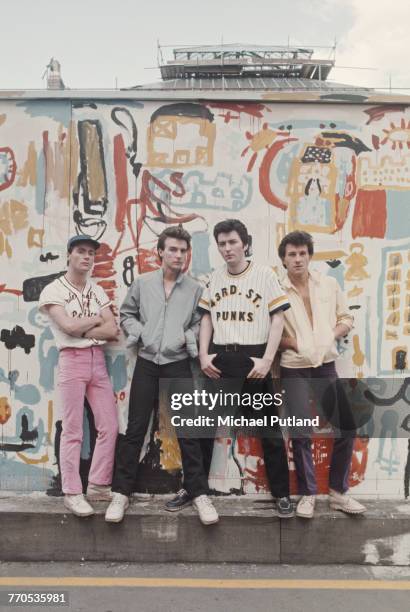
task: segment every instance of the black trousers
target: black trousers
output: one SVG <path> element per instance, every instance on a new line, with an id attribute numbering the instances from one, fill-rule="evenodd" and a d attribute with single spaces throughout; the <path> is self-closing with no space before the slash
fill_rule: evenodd
<path id="1" fill-rule="evenodd" d="M 262 357 L 265 350 L 265 345 L 259 345 L 242 347 L 237 351 L 224 351 L 217 345 L 211 345 L 210 354 L 217 353 L 213 363 L 221 372 L 221 378 L 241 379 L 241 392 L 251 394 L 257 392 L 269 393 L 274 395 L 273 381 L 270 373 L 263 379 L 246 379 L 247 375 L 253 369 L 254 364 L 250 357 Z M 279 498 L 289 495 L 289 474 L 286 449 L 282 434 L 278 424 L 273 429 L 274 436 L 261 439 L 267 478 L 272 496 Z M 273 406 L 269 408 L 269 414 L 276 415 L 278 409 Z M 261 416 L 265 413 L 262 411 L 254 416 Z"/>
<path id="2" fill-rule="evenodd" d="M 113 492 L 118 492 L 128 496 L 132 493 L 137 474 L 139 459 L 151 415 L 159 401 L 159 380 L 169 378 L 192 379 L 192 373 L 188 359 L 162 365 L 157 364 L 139 357 L 134 370 L 130 393 L 128 423 L 126 433 L 118 436 L 116 449 L 115 466 L 112 487 Z M 192 498 L 209 493 L 208 478 L 213 449 L 213 439 L 179 439 L 184 477 L 184 487 Z"/>

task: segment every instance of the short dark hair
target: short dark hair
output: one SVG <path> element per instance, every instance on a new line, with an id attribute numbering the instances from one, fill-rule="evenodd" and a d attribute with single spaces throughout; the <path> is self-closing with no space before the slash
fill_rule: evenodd
<path id="1" fill-rule="evenodd" d="M 158 238 L 157 246 L 157 250 L 164 250 L 166 238 L 171 238 L 186 241 L 188 250 L 191 246 L 191 236 L 183 227 L 181 223 L 177 226 L 171 226 L 162 231 Z"/>
<path id="2" fill-rule="evenodd" d="M 307 246 L 309 255 L 312 256 L 314 252 L 313 240 L 311 235 L 309 233 L 302 231 L 293 231 L 284 236 L 278 247 L 278 254 L 281 260 L 283 260 L 285 256 L 286 250 L 286 246 L 290 244 L 296 246 Z"/>
<path id="3" fill-rule="evenodd" d="M 213 231 L 214 238 L 218 243 L 218 235 L 222 233 L 229 233 L 233 231 L 237 232 L 244 246 L 249 244 L 249 235 L 246 227 L 240 220 L 236 219 L 227 219 L 216 224 Z"/>

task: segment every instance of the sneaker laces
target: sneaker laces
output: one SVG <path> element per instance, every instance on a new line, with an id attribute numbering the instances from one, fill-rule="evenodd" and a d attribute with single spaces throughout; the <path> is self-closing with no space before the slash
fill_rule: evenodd
<path id="1" fill-rule="evenodd" d="M 213 507 L 213 505 L 212 501 L 208 496 L 204 495 L 197 498 L 199 499 L 199 503 L 205 505 L 209 507 Z"/>
<path id="2" fill-rule="evenodd" d="M 111 505 L 122 505 L 123 503 L 123 502 L 122 498 L 118 496 L 114 493 L 111 501 Z"/>

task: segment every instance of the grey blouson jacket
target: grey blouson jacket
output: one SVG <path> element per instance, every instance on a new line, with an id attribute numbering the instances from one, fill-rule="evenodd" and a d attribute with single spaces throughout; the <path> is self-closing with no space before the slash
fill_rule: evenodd
<path id="1" fill-rule="evenodd" d="M 200 284 L 188 275 L 180 273 L 170 295 L 166 301 L 163 280 L 163 268 L 155 271 L 138 276 L 129 289 L 126 297 L 120 309 L 120 324 L 122 329 L 127 337 L 127 347 L 135 346 L 139 348 L 138 355 L 159 365 L 170 363 L 198 355 L 197 339 L 201 315 L 197 309 L 198 303 L 202 293 L 202 288 Z"/>

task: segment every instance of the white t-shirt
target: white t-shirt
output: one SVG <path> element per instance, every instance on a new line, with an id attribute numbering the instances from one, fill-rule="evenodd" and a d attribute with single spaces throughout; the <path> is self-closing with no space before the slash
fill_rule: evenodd
<path id="1" fill-rule="evenodd" d="M 233 275 L 229 273 L 226 265 L 215 270 L 211 275 L 199 303 L 199 308 L 211 314 L 214 332 L 213 343 L 218 344 L 233 344 L 250 345 L 263 344 L 267 342 L 271 323 L 270 316 L 279 310 L 285 310 L 290 307 L 288 298 L 280 286 L 276 275 L 272 268 L 250 262 L 246 270 L 239 274 Z"/>
<path id="2" fill-rule="evenodd" d="M 81 318 L 95 316 L 100 314 L 101 310 L 109 306 L 111 302 L 103 289 L 91 280 L 88 280 L 82 292 L 72 285 L 64 275 L 53 281 L 44 288 L 40 295 L 39 302 L 39 310 L 45 306 L 54 304 L 63 306 L 68 316 Z M 106 340 L 96 340 L 89 338 L 80 338 L 68 335 L 58 327 L 50 316 L 50 324 L 56 343 L 57 348 L 60 350 L 64 348 L 86 348 L 93 346 L 105 344 Z"/>

